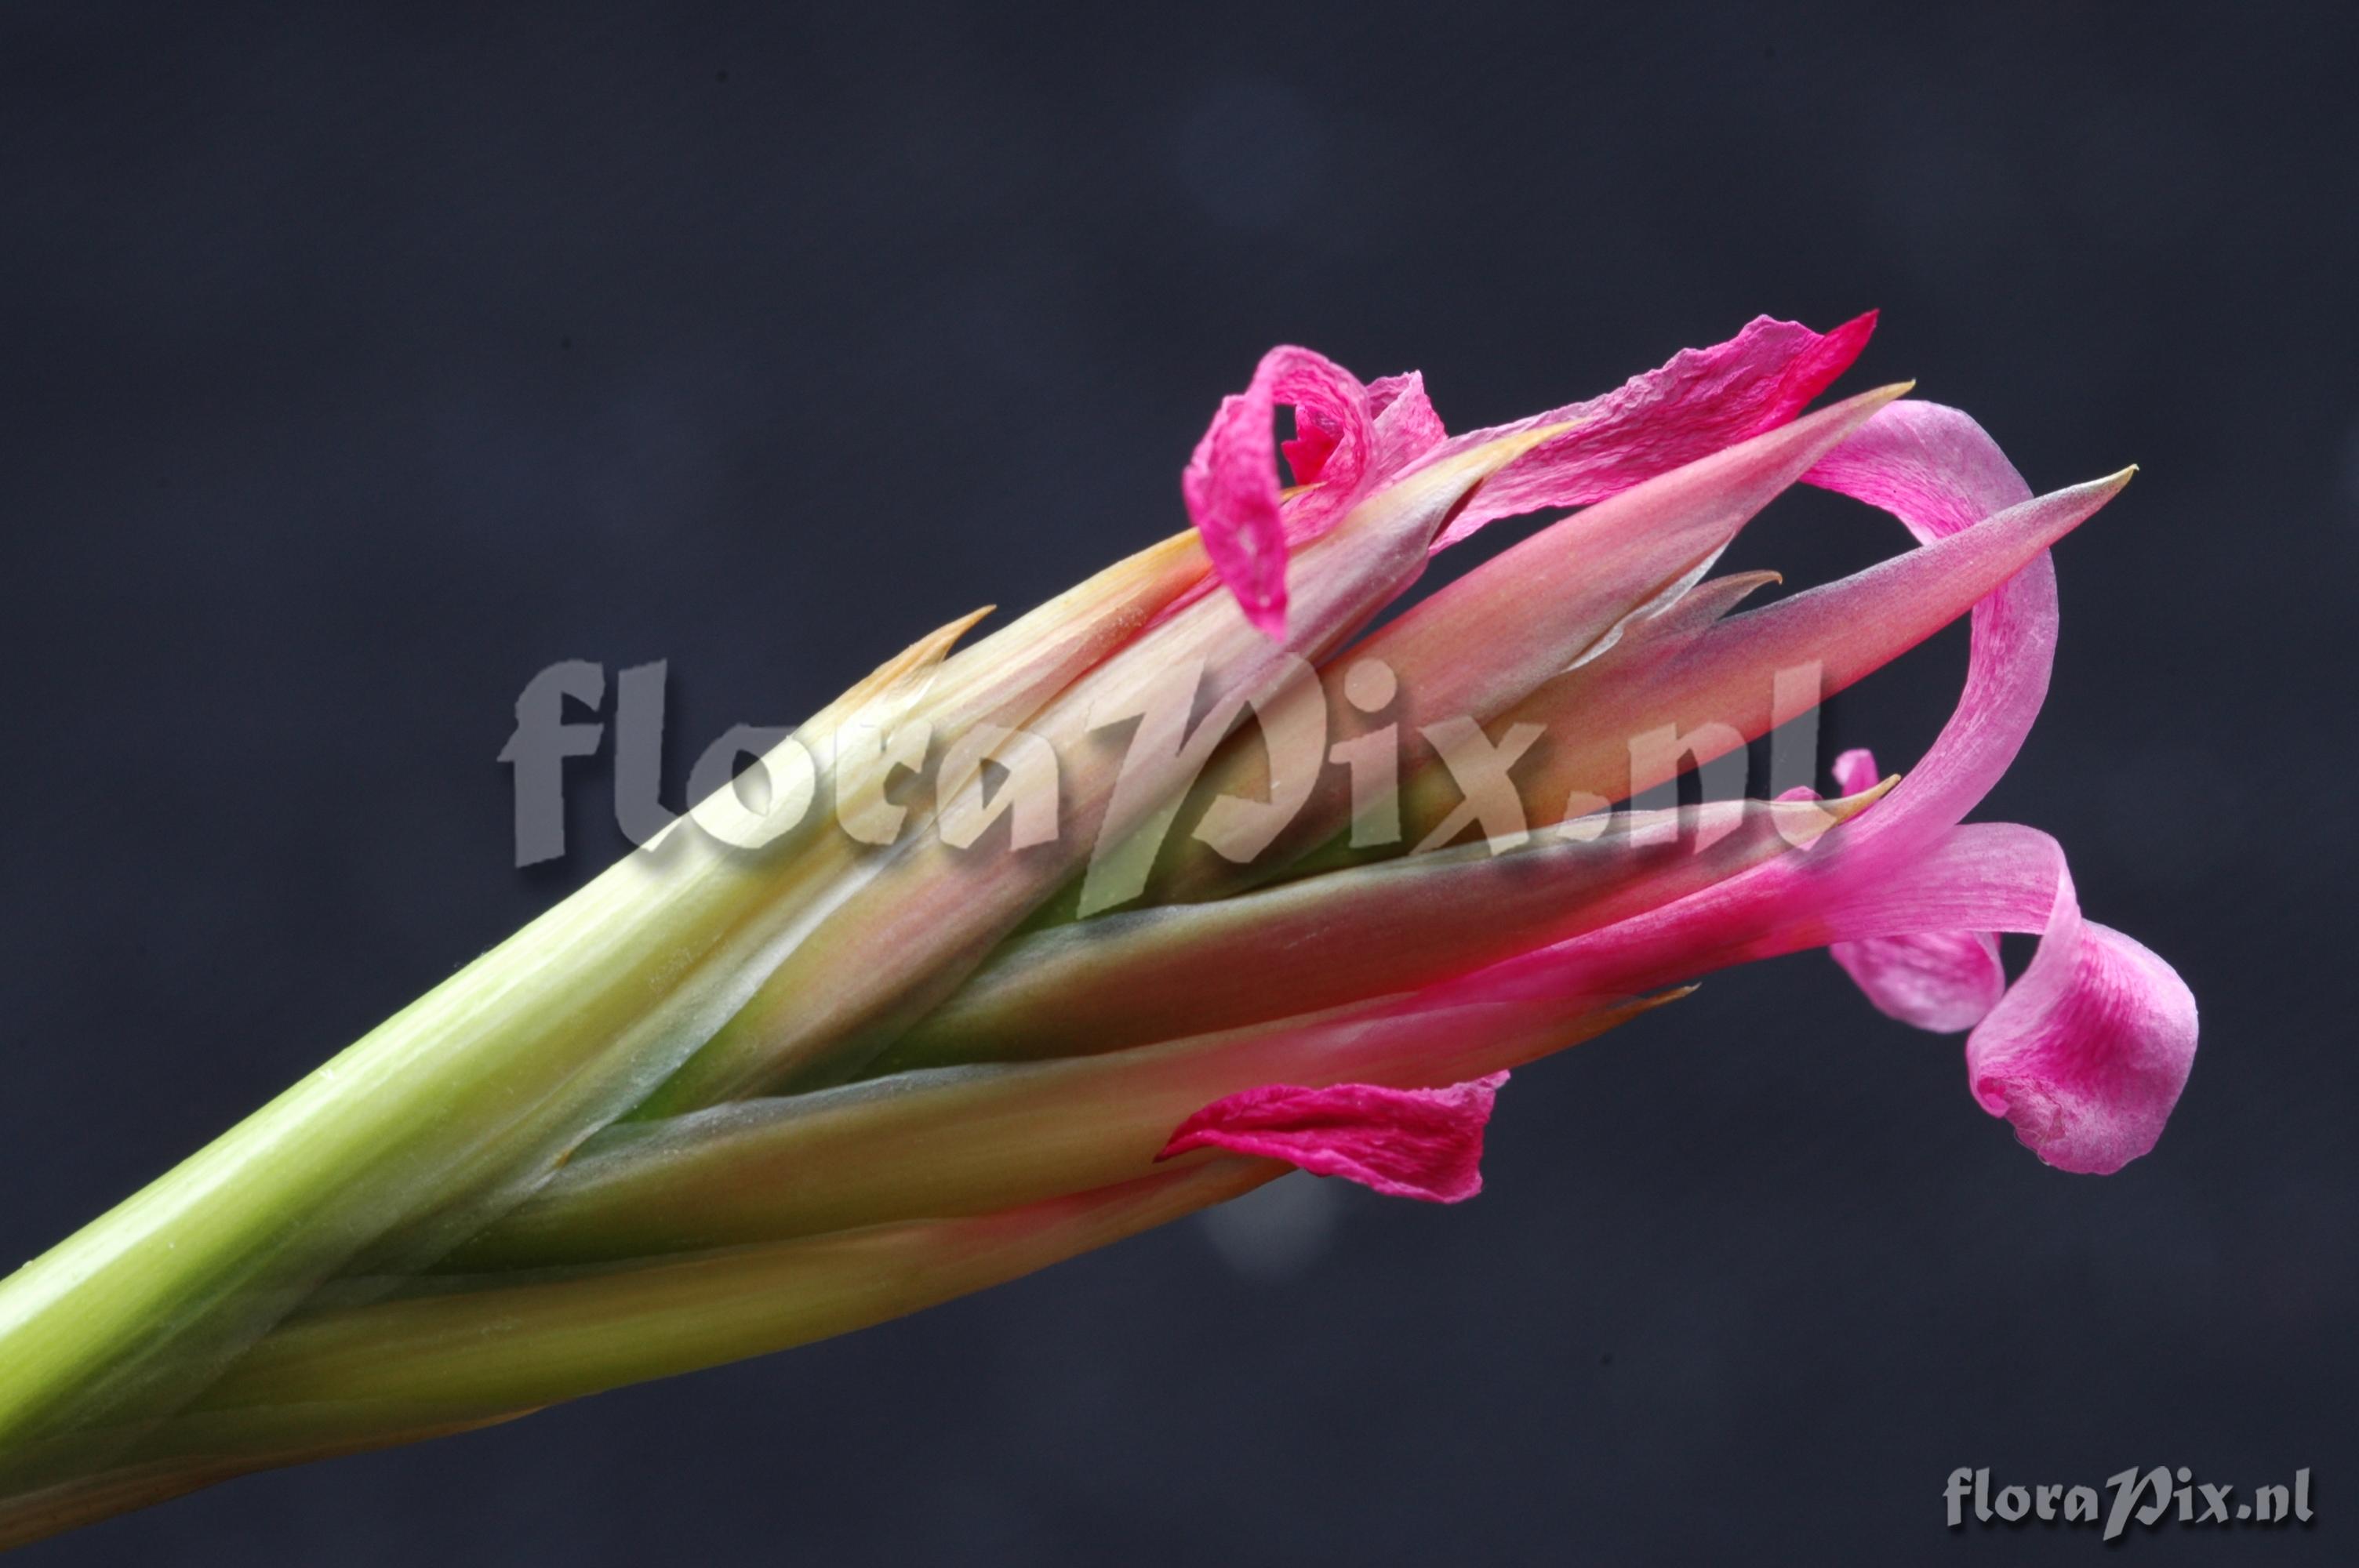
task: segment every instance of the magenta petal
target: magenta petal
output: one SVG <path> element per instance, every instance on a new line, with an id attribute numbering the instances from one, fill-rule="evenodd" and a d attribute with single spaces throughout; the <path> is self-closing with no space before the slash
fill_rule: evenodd
<path id="1" fill-rule="evenodd" d="M 1856 748 L 1841 752 L 1831 765 L 1831 773 L 1839 789 L 1846 795 L 1860 793 L 1872 786 L 1881 779 L 1872 751 L 1864 748 Z"/>
<path id="2" fill-rule="evenodd" d="M 1990 1011 L 2007 989 L 1996 937 L 1988 932 L 1959 931 L 1915 934 L 1832 944 L 1829 953 L 1880 1012 L 1931 1033 L 1951 1033 L 1971 1029 Z M 1858 748 L 1838 756 L 1832 769 L 1839 788 L 1848 795 L 1864 791 L 1880 778 L 1871 752 Z"/>
<path id="3" fill-rule="evenodd" d="M 2011 764 L 2042 705 L 2052 669 L 2059 621 L 2054 563 L 2044 552 L 1977 605 L 1973 614 L 1968 673 L 1956 709 L 1931 748 L 1888 800 L 1857 826 L 1856 839 L 1927 838 L 1962 820 Z M 1922 544 L 1947 537 L 2032 499 L 2031 491 L 1988 435 L 1968 415 L 1942 406 L 1905 402 L 1887 406 L 1804 479 L 1891 512 Z"/>
<path id="4" fill-rule="evenodd" d="M 2049 1164 L 2079 1173 L 2110 1173 L 2153 1149 L 2190 1076 L 2199 1033 L 2196 1001 L 2170 965 L 2127 935 L 2082 917 L 2060 849 L 2047 841 L 2053 857 L 2054 901 L 2038 952 L 2025 974 L 1969 1037 L 1966 1053 L 1970 1087 L 1984 1108 L 2012 1122 L 2021 1141 Z"/>
<path id="5" fill-rule="evenodd" d="M 1206 1146 L 1283 1161 L 1317 1174 L 1341 1176 L 1386 1195 L 1442 1203 L 1459 1203 L 1480 1193 L 1483 1139 L 1497 1090 L 1509 1076 L 1502 1072 L 1440 1089 L 1398 1089 L 1358 1083 L 1315 1088 L 1273 1084 L 1217 1099 L 1186 1119 L 1169 1139 L 1158 1160 Z"/>
<path id="6" fill-rule="evenodd" d="M 2039 952 L 2052 972 L 2034 986 L 2038 965 L 1970 1037 L 1967 1052 L 1971 1084 L 1978 1103 L 2014 1124 L 2019 1139 L 2050 1165 L 2082 1173 L 2110 1173 L 2154 1148 L 2191 1070 L 2199 1030 L 2195 1000 L 2171 966 L 2123 933 L 2078 917 L 2079 941 L 2067 944 L 2051 935 Z"/>
<path id="7" fill-rule="evenodd" d="M 1875 318 L 1872 311 L 1823 335 L 1797 323 L 1757 318 L 1725 343 L 1681 351 L 1660 368 L 1631 379 L 1614 392 L 1507 425 L 1461 435 L 1437 449 L 1445 454 L 1518 431 L 1569 422 L 1576 427 L 1544 443 L 1489 480 L 1436 542 L 1436 550 L 1471 535 L 1489 521 L 1546 508 L 1588 504 L 1791 420 L 1856 359 L 1873 332 Z"/>
<path id="8" fill-rule="evenodd" d="M 1728 342 L 1682 352 L 1609 395 L 1448 440 L 1415 372 L 1365 386 L 1332 362 L 1306 349 L 1284 345 L 1265 354 L 1246 392 L 1225 398 L 1182 475 L 1183 499 L 1221 579 L 1232 589 L 1250 622 L 1274 638 L 1284 634 L 1288 547 L 1321 532 L 1369 490 L 1416 465 L 1514 434 L 1567 422 L 1578 427 L 1547 441 L 1490 479 L 1433 546 L 1437 550 L 1497 518 L 1548 507 L 1587 504 L 1789 421 L 1855 360 L 1874 329 L 1871 312 L 1824 335 L 1795 323 L 1758 318 Z M 1272 416 L 1280 404 L 1294 406 L 1298 434 L 1282 448 L 1300 491 L 1283 497 L 1277 481 Z"/>
<path id="9" fill-rule="evenodd" d="M 1469 989 L 1495 989 L 1538 968 L 1554 968 L 1561 983 L 1606 993 L 1644 991 L 1723 967 L 1819 946 L 2005 930 L 2039 932 L 2042 945 L 2023 977 L 1985 1015 L 1966 1044 L 1969 1085 L 1979 1104 L 2013 1123 L 2022 1140 L 2050 1164 L 2074 1172 L 2110 1173 L 2152 1148 L 2190 1071 L 2199 1032 L 2194 1000 L 2167 963 L 2126 937 L 2082 918 L 2060 849 L 2046 835 L 2006 824 L 1956 827 L 2011 762 L 2041 705 L 2052 664 L 2058 619 L 2054 568 L 2043 552 L 1975 606 L 1966 687 L 1955 711 L 1924 760 L 1884 800 L 1808 851 L 1787 856 L 1667 907 L 1469 979 Z M 1963 414 L 1932 406 L 1897 404 L 1881 411 L 1807 477 L 1895 512 L 1922 541 L 1951 535 L 2021 502 L 2028 492 L 1991 439 Z M 1881 1002 L 1898 989 L 1897 966 L 1884 966 L 1868 989 Z M 1974 961 L 1952 948 L 1943 968 L 1951 982 Z M 1872 773 L 1872 759 L 1846 756 L 1846 775 Z"/>
<path id="10" fill-rule="evenodd" d="M 1274 638 L 1283 634 L 1286 603 L 1285 572 L 1289 538 L 1307 536 L 1347 509 L 1368 470 L 1374 441 L 1367 390 L 1349 372 L 1309 350 L 1283 345 L 1264 355 L 1245 393 L 1225 397 L 1182 475 L 1182 497 L 1216 570 L 1252 623 Z M 1272 419 L 1281 403 L 1294 406 L 1298 435 L 1285 449 L 1299 482 L 1318 488 L 1297 497 L 1282 517 Z"/>
<path id="11" fill-rule="evenodd" d="M 1921 934 L 1832 945 L 1830 955 L 1876 1008 L 1889 1017 L 1933 1033 L 1953 1033 L 1972 1028 L 1992 1010 L 2006 989 L 1996 940 L 1991 934 L 1961 931 Z"/>
<path id="12" fill-rule="evenodd" d="M 2011 823 L 1957 827 L 1897 874 L 1852 879 L 1854 886 L 1810 914 L 1810 924 L 1846 935 L 1875 937 L 1962 926 L 2039 933 L 2041 944 L 2029 968 L 1969 1036 L 1965 1052 L 1970 1089 L 1984 1109 L 2010 1120 L 2021 1141 L 2049 1163 L 2075 1173 L 2109 1173 L 2153 1148 L 2190 1073 L 2199 1036 L 2197 1006 L 2186 985 L 2165 961 L 2125 935 L 2082 918 L 2062 850 L 2051 836 Z"/>
<path id="13" fill-rule="evenodd" d="M 1371 382 L 1367 389 L 1369 407 L 1374 422 L 1375 453 L 1373 467 L 1379 475 L 1390 474 L 1444 442 L 1447 434 L 1425 391 L 1421 373 L 1412 372 Z"/>

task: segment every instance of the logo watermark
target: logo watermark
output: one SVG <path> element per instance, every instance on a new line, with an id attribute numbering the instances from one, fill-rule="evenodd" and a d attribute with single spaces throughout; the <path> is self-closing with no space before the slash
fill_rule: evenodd
<path id="1" fill-rule="evenodd" d="M 706 745 L 689 772 L 684 819 L 660 804 L 668 665 L 660 661 L 615 671 L 610 723 L 606 666 L 585 659 L 552 664 L 534 676 L 515 703 L 516 725 L 498 758 L 513 769 L 515 864 L 526 867 L 564 855 L 569 762 L 606 754 L 612 762 L 615 826 L 629 843 L 647 849 L 686 824 L 724 845 L 754 851 L 826 816 L 849 839 L 881 849 L 920 830 L 963 852 L 990 840 L 1009 854 L 1057 840 L 1069 829 L 1068 780 L 1087 770 L 1093 842 L 1082 892 L 1084 914 L 1136 897 L 1186 799 L 1228 743 L 1254 731 L 1256 793 L 1222 792 L 1206 804 L 1187 831 L 1228 861 L 1247 865 L 1276 844 L 1326 786 L 1339 835 L 1357 850 L 1405 840 L 1404 795 L 1420 789 L 1430 808 L 1415 849 L 1438 849 L 1474 833 L 1497 854 L 1530 842 L 1536 818 L 1556 838 L 1579 841 L 1605 834 L 1614 800 L 1577 788 L 1563 801 L 1527 802 L 1517 772 L 1552 743 L 1547 725 L 1511 716 L 1487 725 L 1468 715 L 1388 719 L 1405 701 L 1397 673 L 1375 657 L 1352 661 L 1332 682 L 1300 658 L 1285 656 L 1272 679 L 1203 707 L 1201 661 L 1184 661 L 1090 710 L 1062 748 L 1039 733 L 978 721 L 946 735 L 923 717 L 885 721 L 862 714 L 824 731 L 738 724 Z M 1627 769 L 1620 797 L 1635 812 L 1678 806 L 1680 774 L 1693 768 L 1706 801 L 1738 799 L 1747 780 L 1747 735 L 1725 722 L 1650 728 L 1609 749 Z M 1816 773 L 1822 670 L 1814 663 L 1777 672 L 1767 693 L 1769 794 L 1806 793 Z M 1780 826 L 1799 845 L 1821 830 L 1807 812 Z M 1109 783 L 1103 760 L 1108 743 L 1121 746 Z M 1586 756 L 1599 758 L 1598 737 L 1582 734 Z"/>
<path id="2" fill-rule="evenodd" d="M 2190 1468 L 2158 1465 L 2143 1471 L 2134 1465 L 2106 1478 L 2103 1496 L 2094 1486 L 2055 1483 L 1993 1487 L 1988 1467 L 1961 1466 L 1951 1472 L 1943 1491 L 1946 1525 L 1962 1530 L 1969 1518 L 1985 1527 L 2035 1522 L 2050 1527 L 2099 1528 L 2107 1542 L 2121 1538 L 2132 1522 L 2152 1530 L 2168 1522 L 2187 1527 L 2253 1526 L 2273 1528 L 2311 1524 L 2310 1469 L 2297 1468 L 2290 1483 L 2262 1484 L 2242 1498 L 2234 1485 L 2197 1482 Z"/>

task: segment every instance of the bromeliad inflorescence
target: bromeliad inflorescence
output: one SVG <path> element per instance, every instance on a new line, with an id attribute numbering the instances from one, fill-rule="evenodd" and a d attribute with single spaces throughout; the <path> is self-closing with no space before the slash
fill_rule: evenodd
<path id="1" fill-rule="evenodd" d="M 2028 827 L 1961 823 L 2012 761 L 2046 692 L 2058 614 L 2049 547 L 2121 491 L 2126 473 L 2036 498 L 1973 420 L 1887 386 L 1804 413 L 1866 343 L 1866 317 L 1825 334 L 1766 319 L 1590 402 L 1451 437 L 1413 373 L 1365 384 L 1307 350 L 1277 349 L 1217 415 L 1181 478 L 1193 524 L 963 650 L 962 621 L 886 664 L 669 829 L 144 1191 L 0 1285 L 0 1541 L 26 1540 L 257 1468 L 478 1426 L 607 1388 L 808 1342 L 983 1287 L 1232 1196 L 1295 1167 L 1441 1202 L 1477 1192 L 1483 1126 L 1509 1071 L 1674 998 L 1702 973 L 1824 946 L 1886 1013 L 1966 1038 L 1970 1092 L 2053 1166 L 2108 1173 L 2151 1149 L 2188 1076 L 2197 1038 L 2193 1000 L 2160 958 L 2080 914 L 2060 849 Z M 1971 611 L 1966 692 L 1931 751 L 1897 784 L 1852 751 L 1821 799 L 1801 734 L 1818 703 Z M 1854 577 L 1741 611 L 1770 574 L 1708 575 L 1739 529 L 1797 481 L 1890 512 L 1918 545 Z M 1502 516 L 1580 508 L 1370 633 L 1433 554 Z M 1767 798 L 1741 797 L 1747 743 L 1774 732 Z M 2010 985 L 1998 932 L 2037 933 L 2038 954 Z M 1281 490 L 1274 415 L 1294 410 Z M 1681 807 L 1677 781 L 1700 771 L 1707 800 Z"/>

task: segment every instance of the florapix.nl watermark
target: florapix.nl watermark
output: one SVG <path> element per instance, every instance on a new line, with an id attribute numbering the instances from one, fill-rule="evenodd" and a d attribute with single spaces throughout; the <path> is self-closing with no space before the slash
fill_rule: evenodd
<path id="1" fill-rule="evenodd" d="M 2027 1526 L 2101 1529 L 2104 1541 L 2120 1540 L 2133 1523 L 2147 1529 L 2309 1526 L 2312 1520 L 2310 1468 L 2297 1468 L 2290 1482 L 2263 1484 L 2244 1494 L 2233 1484 L 2197 1481 L 2190 1467 L 2158 1465 L 2145 1469 L 2134 1465 L 2107 1477 L 2103 1487 L 2059 1483 L 1992 1485 L 1989 1467 L 1960 1466 L 1950 1474 L 1943 1493 L 1946 1525 L 1962 1530 L 1971 1521 L 1985 1528 Z"/>
<path id="2" fill-rule="evenodd" d="M 668 665 L 660 660 L 615 671 L 591 660 L 566 660 L 537 673 L 515 702 L 516 725 L 498 757 L 513 769 L 516 865 L 529 866 L 565 853 L 569 762 L 604 756 L 613 769 L 615 825 L 630 844 L 650 847 L 684 823 L 728 847 L 758 851 L 808 824 L 826 822 L 857 844 L 882 849 L 925 831 L 960 852 L 1020 852 L 1060 838 L 1079 822 L 1093 841 L 1081 896 L 1084 914 L 1136 897 L 1182 798 L 1249 741 L 1248 790 L 1218 792 L 1182 830 L 1236 865 L 1260 857 L 1325 790 L 1353 849 L 1407 842 L 1419 851 L 1476 836 L 1495 852 L 1522 846 L 1539 824 L 1560 839 L 1602 837 L 1615 799 L 1628 811 L 1671 815 L 1684 773 L 1707 802 L 1741 799 L 1746 784 L 1748 736 L 1767 732 L 1768 794 L 1807 791 L 1816 773 L 1823 670 L 1814 662 L 1775 671 L 1745 729 L 1715 719 L 1651 727 L 1625 736 L 1571 738 L 1593 762 L 1568 795 L 1527 799 L 1524 773 L 1549 776 L 1548 748 L 1569 742 L 1538 723 L 1422 712 L 1384 660 L 1364 656 L 1330 672 L 1282 654 L 1270 679 L 1208 703 L 1201 660 L 1180 660 L 1053 732 L 979 722 L 947 729 L 928 720 L 858 714 L 837 726 L 734 726 L 702 748 L 688 774 L 684 817 L 661 804 Z M 1423 821 L 1404 814 L 1405 801 L 1438 803 Z M 1101 803 L 1093 815 L 1071 812 L 1076 795 Z M 1796 813 L 1796 842 L 1817 837 Z"/>

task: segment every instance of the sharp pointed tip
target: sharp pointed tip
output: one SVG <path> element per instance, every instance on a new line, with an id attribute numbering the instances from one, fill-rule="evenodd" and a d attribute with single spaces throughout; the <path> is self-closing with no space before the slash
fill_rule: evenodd
<path id="1" fill-rule="evenodd" d="M 2086 495 L 2093 493 L 2103 500 L 2109 500 L 2123 491 L 2138 471 L 2138 465 L 2131 464 L 2113 473 L 2070 488 L 2074 492 Z"/>
<path id="2" fill-rule="evenodd" d="M 1821 833 L 1853 819 L 1886 795 L 1899 783 L 1901 775 L 1893 773 L 1868 788 L 1850 795 L 1824 799 L 1811 798 L 1778 803 L 1800 808 L 1813 818 Z"/>
<path id="3" fill-rule="evenodd" d="M 1875 330 L 1880 312 L 1875 308 L 1870 308 L 1840 323 L 1824 335 L 1829 340 L 1854 340 L 1861 349 Z"/>
<path id="4" fill-rule="evenodd" d="M 1852 395 L 1821 412 L 1831 414 L 1841 409 L 1844 415 L 1862 423 L 1883 407 L 1908 395 L 1916 386 L 1914 379 L 1881 385 Z"/>

